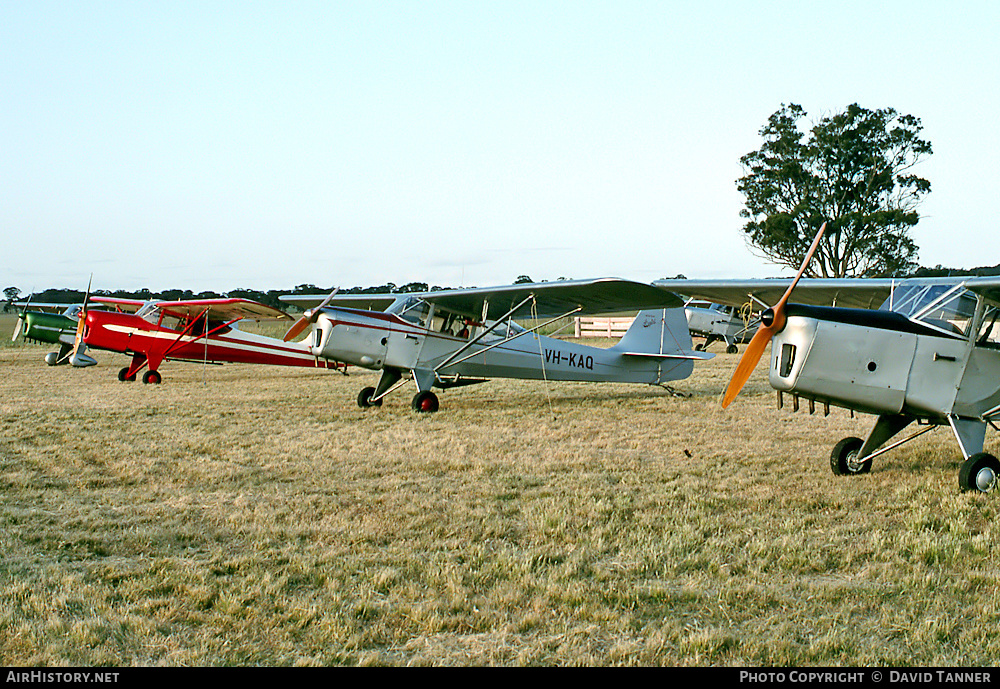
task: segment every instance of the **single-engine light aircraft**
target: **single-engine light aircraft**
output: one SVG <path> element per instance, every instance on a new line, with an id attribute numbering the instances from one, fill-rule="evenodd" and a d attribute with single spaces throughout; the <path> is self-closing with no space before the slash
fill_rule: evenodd
<path id="1" fill-rule="evenodd" d="M 705 338 L 705 342 L 694 345 L 697 351 L 704 351 L 716 341 L 725 341 L 727 353 L 732 354 L 738 353 L 738 343 L 745 341 L 750 330 L 752 307 L 748 305 L 739 309 L 728 305 L 690 299 L 685 303 L 685 313 L 691 334 Z"/>
<path id="2" fill-rule="evenodd" d="M 247 299 L 225 298 L 146 302 L 99 297 L 91 297 L 95 302 L 117 306 L 122 310 L 97 310 L 84 307 L 77 342 L 95 348 L 133 355 L 131 364 L 121 369 L 118 376 L 121 381 L 134 381 L 141 370 L 148 367 L 141 377 L 144 383 L 159 384 L 162 379 L 159 368 L 163 360 L 181 360 L 202 363 L 231 362 L 329 368 L 337 367 L 314 357 L 307 346 L 242 331 L 238 328 L 238 322 L 245 319 L 260 320 L 270 319 L 291 320 L 290 316 L 282 311 Z"/>
<path id="3" fill-rule="evenodd" d="M 385 397 L 412 379 L 417 389 L 410 406 L 417 412 L 435 412 L 440 404 L 432 388 L 448 388 L 484 382 L 489 378 L 662 384 L 690 376 L 695 360 L 713 356 L 693 351 L 680 297 L 651 285 L 612 278 L 520 284 L 490 288 L 451 289 L 427 292 L 374 295 L 283 296 L 282 300 L 308 309 L 284 337 L 290 341 L 311 326 L 311 332 L 304 340 L 313 356 L 382 371 L 377 386 L 361 389 L 357 401 L 361 408 L 381 405 Z M 640 309 L 639 315 L 619 343 L 608 349 L 592 347 L 540 335 L 537 330 L 576 313 L 605 313 Z M 530 329 L 514 323 L 514 318 L 534 320 Z"/>
<path id="4" fill-rule="evenodd" d="M 876 457 L 938 427 L 950 427 L 964 458 L 958 477 L 961 490 L 988 492 L 996 488 L 1000 474 L 1000 460 L 984 450 L 986 430 L 1000 414 L 1000 277 L 972 277 L 893 279 L 799 280 L 813 254 L 811 250 L 794 280 L 725 281 L 669 280 L 658 285 L 722 303 L 737 305 L 749 296 L 771 298 L 783 288 L 784 294 L 762 314 L 761 325 L 747 347 L 723 398 L 723 407 L 732 403 L 771 341 L 769 382 L 778 392 L 780 406 L 783 394 L 792 394 L 797 410 L 800 398 L 807 400 L 811 413 L 819 403 L 827 414 L 831 404 L 878 417 L 867 438 L 846 437 L 834 446 L 829 463 L 837 476 L 868 473 Z M 863 307 L 884 300 L 879 309 L 815 306 L 820 297 Z M 885 445 L 911 424 L 924 427 L 907 437 Z M 811 303 L 788 303 L 793 291 L 797 298 Z M 814 249 L 823 234 L 825 224 L 815 236 Z"/>
<path id="5" fill-rule="evenodd" d="M 76 338 L 77 325 L 82 306 L 78 304 L 33 303 L 29 301 L 15 304 L 18 309 L 18 319 L 11 339 L 16 342 L 20 336 L 29 341 L 59 345 L 58 352 L 50 352 L 43 358 L 48 365 L 53 366 L 69 363 Z M 91 366 L 97 363 L 94 358 L 86 354 L 85 350 L 81 350 L 78 356 L 73 358 L 73 365 L 79 367 Z"/>

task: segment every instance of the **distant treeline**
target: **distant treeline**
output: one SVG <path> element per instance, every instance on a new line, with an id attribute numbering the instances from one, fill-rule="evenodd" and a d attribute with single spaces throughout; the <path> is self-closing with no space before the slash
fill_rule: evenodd
<path id="1" fill-rule="evenodd" d="M 278 298 L 285 295 L 302 294 L 328 294 L 333 291 L 334 287 L 320 287 L 310 284 L 297 285 L 293 290 L 275 290 L 263 291 L 239 288 L 225 293 L 206 291 L 195 293 L 190 290 L 173 289 L 156 292 L 146 289 L 136 291 L 118 290 L 114 291 L 100 290 L 93 291 L 92 295 L 123 299 L 173 301 L 218 298 L 239 298 L 252 300 L 266 305 L 285 310 L 290 306 Z M 342 294 L 407 293 L 441 290 L 445 288 L 418 282 L 412 282 L 401 286 L 391 283 L 369 287 L 356 287 L 338 290 Z M 85 291 L 70 289 L 49 289 L 31 294 L 31 302 L 68 304 L 81 303 L 86 295 Z M 21 294 L 17 299 L 24 300 L 29 295 Z"/>
<path id="2" fill-rule="evenodd" d="M 908 277 L 941 277 L 964 276 L 991 276 L 1000 275 L 1000 264 L 990 267 L 979 267 L 971 269 L 962 269 L 946 268 L 938 265 L 933 268 L 920 267 Z"/>
<path id="3" fill-rule="evenodd" d="M 173 289 L 156 292 L 145 289 L 134 291 L 119 290 L 115 291 L 93 291 L 95 295 L 126 299 L 171 301 L 216 298 L 239 298 L 252 300 L 286 311 L 289 305 L 279 300 L 280 296 L 298 294 L 329 294 L 334 287 L 321 287 L 311 284 L 301 284 L 290 290 L 276 290 L 262 291 L 242 288 L 223 293 L 208 291 L 195 293 L 190 290 Z M 938 265 L 932 268 L 920 267 L 907 277 L 1000 276 L 1000 264 L 994 266 L 969 269 L 948 268 Z M 367 287 L 356 287 L 338 290 L 342 294 L 405 293 L 435 291 L 447 288 L 420 282 L 412 282 L 399 286 L 393 283 Z M 30 295 L 33 302 L 63 303 L 81 303 L 85 296 L 85 291 L 68 289 L 49 289 Z M 12 291 L 19 292 L 16 288 L 7 288 L 3 291 L 9 301 Z M 531 282 L 529 276 L 520 276 L 515 282 Z M 28 295 L 20 294 L 16 299 L 24 300 Z"/>

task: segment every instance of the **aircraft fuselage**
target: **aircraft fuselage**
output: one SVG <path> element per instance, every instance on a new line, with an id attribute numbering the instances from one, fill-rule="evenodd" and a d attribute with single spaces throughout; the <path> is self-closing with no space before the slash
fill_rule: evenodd
<path id="1" fill-rule="evenodd" d="M 901 414 L 918 418 L 943 419 L 951 415 L 977 419 L 1000 403 L 1000 349 L 976 344 L 972 338 L 957 335 L 953 337 L 891 312 L 790 305 L 786 325 L 772 340 L 769 381 L 775 389 L 813 400 L 877 415 Z"/>
<path id="2" fill-rule="evenodd" d="M 693 359 L 628 355 L 617 349 L 588 346 L 530 333 L 508 331 L 505 326 L 469 345 L 484 326 L 473 327 L 466 333 L 444 332 L 416 324 L 391 313 L 327 307 L 319 318 L 313 332 L 311 346 L 313 355 L 376 370 L 387 368 L 406 370 L 437 370 L 441 376 L 454 376 L 598 382 L 626 382 L 655 384 L 688 376 L 693 369 Z M 449 362 L 448 358 L 467 345 L 467 350 Z"/>
<path id="3" fill-rule="evenodd" d="M 224 327 L 212 334 L 213 324 L 209 323 L 209 335 L 192 331 L 188 332 L 158 325 L 134 314 L 106 311 L 88 311 L 83 341 L 90 347 L 148 358 L 153 371 L 163 359 L 217 362 L 231 362 L 316 367 L 317 363 L 307 347 L 297 343 L 285 343 L 280 340 L 244 332 L 234 328 Z"/>

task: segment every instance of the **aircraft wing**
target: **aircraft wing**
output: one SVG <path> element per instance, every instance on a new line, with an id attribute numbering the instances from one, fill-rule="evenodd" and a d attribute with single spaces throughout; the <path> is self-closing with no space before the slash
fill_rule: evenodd
<path id="1" fill-rule="evenodd" d="M 599 278 L 584 280 L 564 280 L 552 282 L 516 284 L 496 287 L 443 290 L 413 295 L 448 310 L 476 319 L 481 318 L 485 304 L 487 320 L 500 318 L 527 298 L 534 297 L 534 307 L 530 300 L 513 315 L 524 317 L 534 313 L 539 317 L 555 317 L 579 308 L 589 314 L 634 311 L 645 309 L 683 307 L 683 302 L 677 295 L 649 284 L 614 278 Z"/>
<path id="2" fill-rule="evenodd" d="M 221 298 L 217 299 L 208 299 L 177 301 L 166 301 L 156 303 L 156 308 L 170 315 L 186 318 L 200 316 L 207 308 L 209 315 L 209 319 L 217 321 L 230 321 L 244 319 L 262 320 L 268 319 L 291 320 L 291 316 L 280 310 L 254 301 L 236 298 Z"/>
<path id="3" fill-rule="evenodd" d="M 670 279 L 653 282 L 656 286 L 676 293 L 707 300 L 716 303 L 739 307 L 751 300 L 756 308 L 762 308 L 759 302 L 771 306 L 778 301 L 792 282 L 792 278 L 770 279 L 724 279 L 708 280 L 686 279 Z M 901 284 L 901 279 L 851 278 L 837 279 L 803 278 L 798 283 L 790 299 L 794 303 L 843 307 L 877 309 L 889 296 L 894 286 Z"/>
<path id="4" fill-rule="evenodd" d="M 367 310 L 383 311 L 399 299 L 411 295 L 407 293 L 388 294 L 384 293 L 376 293 L 372 294 L 336 294 L 329 303 L 332 305 Z M 281 301 L 295 305 L 305 310 L 317 306 L 329 296 L 321 293 L 321 295 L 286 295 L 278 297 Z"/>
<path id="5" fill-rule="evenodd" d="M 79 306 L 79 304 L 71 303 L 55 303 L 43 302 L 17 301 L 12 304 L 19 311 L 34 311 L 48 313 L 61 313 L 74 306 Z"/>
<path id="6" fill-rule="evenodd" d="M 109 297 L 95 295 L 90 297 L 90 301 L 104 305 L 109 308 L 128 313 L 134 313 L 148 302 L 140 300 Z"/>
<path id="7" fill-rule="evenodd" d="M 967 277 L 962 281 L 967 289 L 981 296 L 987 301 L 995 305 L 1000 306 L 1000 276 Z"/>

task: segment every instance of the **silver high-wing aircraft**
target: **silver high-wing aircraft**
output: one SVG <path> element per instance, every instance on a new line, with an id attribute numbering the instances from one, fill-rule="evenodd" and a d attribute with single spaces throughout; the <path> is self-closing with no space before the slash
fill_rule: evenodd
<path id="1" fill-rule="evenodd" d="M 447 388 L 483 382 L 489 378 L 664 384 L 691 375 L 694 361 L 713 356 L 693 351 L 680 297 L 651 285 L 612 278 L 380 295 L 348 295 L 284 296 L 281 300 L 310 309 L 287 331 L 286 342 L 312 326 L 308 339 L 314 356 L 383 372 L 376 386 L 362 389 L 357 400 L 362 409 L 381 405 L 385 397 L 412 378 L 417 389 L 411 407 L 418 412 L 435 412 L 440 404 L 432 388 Z M 540 335 L 537 330 L 560 319 L 580 313 L 602 313 L 642 310 L 619 344 L 605 350 Z M 532 328 L 520 327 L 513 319 L 533 319 Z"/>
<path id="2" fill-rule="evenodd" d="M 750 315 L 752 307 L 737 308 L 729 305 L 691 299 L 685 303 L 685 313 L 691 334 L 706 338 L 704 343 L 695 344 L 695 351 L 705 351 L 715 341 L 725 341 L 727 353 L 734 354 L 738 352 L 738 343 L 745 341 L 752 319 Z M 742 313 L 746 313 L 745 320 Z"/>
<path id="3" fill-rule="evenodd" d="M 1000 460 L 984 451 L 986 429 L 1000 416 L 1000 277 L 973 277 L 918 279 L 799 280 L 812 254 L 810 250 L 797 277 L 791 280 L 669 280 L 658 284 L 683 293 L 737 306 L 752 298 L 775 304 L 762 313 L 761 325 L 745 351 L 723 399 L 723 407 L 731 404 L 771 342 L 769 382 L 777 391 L 794 395 L 796 410 L 800 398 L 808 401 L 810 412 L 820 403 L 827 413 L 831 405 L 878 416 L 874 426 L 865 440 L 849 436 L 833 446 L 830 461 L 833 472 L 843 476 L 869 472 L 874 458 L 938 426 L 951 428 L 964 458 L 959 473 L 960 489 L 987 492 L 998 486 Z M 923 429 L 887 445 L 889 441 L 914 422 Z M 792 292 L 799 303 L 788 303 Z M 814 248 L 822 235 L 822 227 L 814 242 Z"/>

